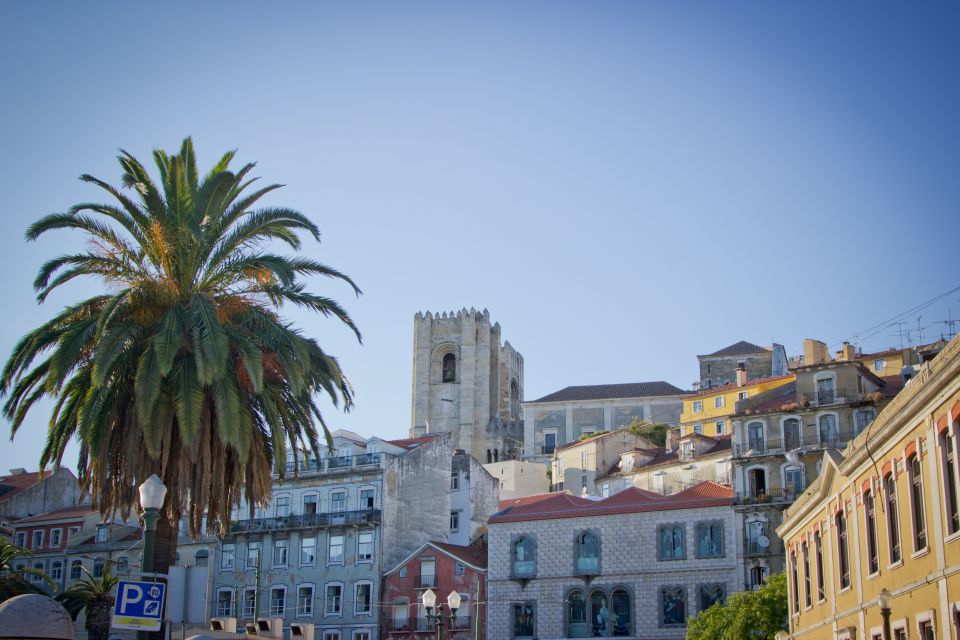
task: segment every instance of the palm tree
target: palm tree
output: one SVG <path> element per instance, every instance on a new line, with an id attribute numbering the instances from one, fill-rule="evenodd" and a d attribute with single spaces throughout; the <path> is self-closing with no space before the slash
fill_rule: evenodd
<path id="1" fill-rule="evenodd" d="M 59 594 L 55 598 L 67 611 L 75 621 L 82 611 L 86 611 L 85 628 L 88 633 L 88 640 L 104 640 L 108 639 L 111 623 L 111 613 L 113 609 L 115 600 L 113 590 L 120 578 L 112 576 L 109 563 L 104 568 L 102 576 L 98 578 L 94 577 L 85 568 L 81 567 L 86 576 Z"/>
<path id="2" fill-rule="evenodd" d="M 32 555 L 29 551 L 5 540 L 0 537 L 0 602 L 19 595 L 30 594 L 37 594 L 46 595 L 46 591 L 34 581 L 28 581 L 24 575 L 32 575 L 47 583 L 55 591 L 57 586 L 50 577 L 42 571 L 26 566 L 17 568 L 17 560 L 28 560 Z"/>
<path id="3" fill-rule="evenodd" d="M 154 570 L 164 572 L 174 561 L 179 520 L 185 514 L 190 535 L 198 535 L 205 515 L 211 532 L 229 531 L 231 510 L 244 494 L 251 507 L 268 504 L 273 469 L 283 475 L 287 449 L 319 452 L 322 435 L 330 447 L 330 435 L 316 400 L 322 394 L 347 411 L 352 405 L 352 390 L 336 359 L 278 314 L 284 302 L 339 319 L 360 338 L 360 332 L 346 311 L 333 299 L 308 292 L 303 277 L 319 275 L 346 282 L 358 296 L 360 291 L 347 275 L 300 254 L 299 231 L 319 239 L 318 227 L 300 212 L 282 208 L 252 209 L 256 202 L 282 185 L 273 184 L 250 192 L 252 163 L 230 172 L 234 152 L 225 153 L 204 178 L 198 174 L 192 141 L 187 138 L 176 156 L 157 149 L 153 154 L 160 180 L 156 184 L 140 162 L 122 149 L 118 157 L 126 192 L 87 174 L 80 180 L 98 186 L 114 199 L 108 203 L 80 203 L 63 213 L 50 214 L 28 227 L 28 241 L 57 229 L 80 231 L 88 241 L 86 249 L 48 261 L 33 282 L 40 303 L 54 290 L 79 277 L 91 276 L 105 285 L 103 293 L 70 305 L 19 340 L 0 377 L 0 393 L 7 398 L 3 408 L 15 435 L 31 408 L 45 395 L 55 399 L 40 466 L 59 465 L 70 438 L 79 438 L 78 477 L 104 516 L 118 511 L 126 518 L 135 503 L 138 484 L 155 472 L 169 489 L 157 531 Z M 270 247 L 286 244 L 287 254 L 273 253 Z"/>

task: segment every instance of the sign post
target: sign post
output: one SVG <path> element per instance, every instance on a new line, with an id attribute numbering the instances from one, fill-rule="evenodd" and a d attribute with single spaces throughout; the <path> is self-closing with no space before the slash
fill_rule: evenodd
<path id="1" fill-rule="evenodd" d="M 143 631 L 160 631 L 165 593 L 165 587 L 164 583 L 120 581 L 117 588 L 117 594 L 111 627 L 115 629 L 133 629 Z"/>

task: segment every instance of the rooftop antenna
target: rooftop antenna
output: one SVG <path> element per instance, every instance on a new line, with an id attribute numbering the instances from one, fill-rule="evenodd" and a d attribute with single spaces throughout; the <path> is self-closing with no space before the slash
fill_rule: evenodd
<path id="1" fill-rule="evenodd" d="M 923 337 L 921 323 L 922 315 L 918 315 L 917 319 L 918 331 L 918 346 L 923 345 Z"/>
<path id="2" fill-rule="evenodd" d="M 903 342 L 903 337 L 904 331 L 903 333 L 902 325 L 907 324 L 902 321 L 900 322 L 895 322 L 890 324 L 897 326 L 898 333 L 900 340 L 900 347 L 902 351 L 904 347 Z"/>
<path id="3" fill-rule="evenodd" d="M 951 311 L 948 307 L 948 320 L 942 321 L 937 321 L 937 322 L 946 326 L 947 328 L 947 341 L 952 340 L 956 333 L 954 326 L 956 324 L 960 321 L 952 319 Z"/>

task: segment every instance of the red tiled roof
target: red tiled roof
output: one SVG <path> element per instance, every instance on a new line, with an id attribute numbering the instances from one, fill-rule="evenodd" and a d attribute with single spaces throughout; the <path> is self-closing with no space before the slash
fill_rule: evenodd
<path id="1" fill-rule="evenodd" d="M 0 502 L 6 501 L 20 492 L 37 484 L 42 480 L 49 478 L 53 474 L 52 470 L 45 470 L 41 478 L 40 472 L 27 472 L 16 474 L 0 476 Z"/>
<path id="2" fill-rule="evenodd" d="M 94 512 L 90 505 L 77 505 L 59 509 L 49 512 L 32 516 L 15 521 L 11 524 L 18 525 L 28 523 L 56 520 L 71 519 L 71 518 L 82 519 L 87 515 Z"/>
<path id="3" fill-rule="evenodd" d="M 444 542 L 436 541 L 431 541 L 431 544 L 452 556 L 476 567 L 487 568 L 487 546 L 462 546 Z"/>
<path id="4" fill-rule="evenodd" d="M 773 382 L 779 380 L 796 377 L 793 373 L 780 376 L 773 376 L 757 379 L 748 380 L 744 385 L 740 386 L 734 383 L 729 383 L 722 386 L 705 389 L 698 392 L 686 399 L 712 395 L 764 383 Z"/>
<path id="5" fill-rule="evenodd" d="M 629 488 L 610 497 L 600 500 L 577 498 L 568 494 L 555 494 L 556 498 L 538 501 L 531 504 L 513 506 L 499 512 L 490 517 L 489 524 L 514 522 L 611 515 L 657 511 L 725 506 L 731 506 L 733 493 L 731 488 L 708 480 L 678 493 L 667 496 L 635 488 Z"/>
<path id="6" fill-rule="evenodd" d="M 550 493 L 537 494 L 506 500 L 499 501 L 499 511 L 514 507 L 524 507 L 548 500 L 554 501 L 560 497 L 565 497 L 572 500 L 581 501 L 586 500 L 564 492 L 552 492 Z"/>
<path id="7" fill-rule="evenodd" d="M 411 438 L 391 440 L 387 440 L 388 443 L 407 449 L 411 449 L 430 441 L 438 437 L 443 434 L 433 434 L 429 435 Z"/>
<path id="8" fill-rule="evenodd" d="M 634 464 L 633 470 L 630 474 L 653 467 L 669 464 L 674 464 L 678 462 L 678 447 L 668 452 L 663 446 L 652 449 L 634 449 L 633 451 L 652 456 L 647 462 L 640 464 Z M 683 438 L 696 438 L 716 442 L 711 448 L 704 451 L 696 452 L 695 459 L 728 451 L 732 448 L 731 434 L 727 434 L 713 437 L 696 434 Z M 619 463 L 614 463 L 603 477 L 615 476 L 620 474 Z"/>

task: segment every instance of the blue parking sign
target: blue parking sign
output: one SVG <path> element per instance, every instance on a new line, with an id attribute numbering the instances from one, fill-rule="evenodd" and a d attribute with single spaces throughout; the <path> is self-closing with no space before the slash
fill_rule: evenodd
<path id="1" fill-rule="evenodd" d="M 162 615 L 165 592 L 165 585 L 161 583 L 120 581 L 117 587 L 117 592 L 111 627 L 117 629 L 132 629 L 150 631 L 155 631 L 161 628 Z"/>

